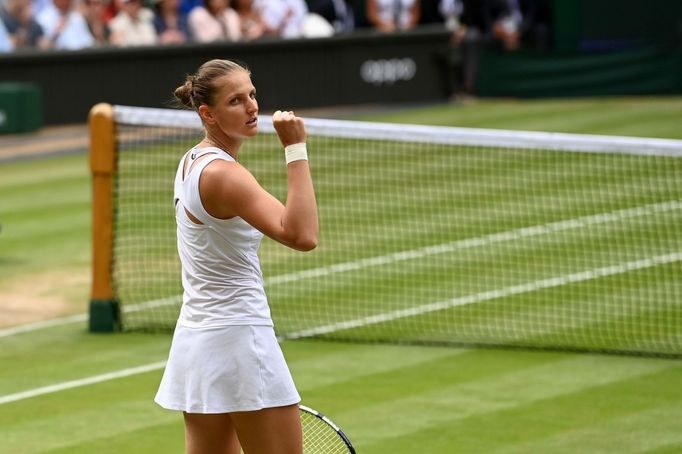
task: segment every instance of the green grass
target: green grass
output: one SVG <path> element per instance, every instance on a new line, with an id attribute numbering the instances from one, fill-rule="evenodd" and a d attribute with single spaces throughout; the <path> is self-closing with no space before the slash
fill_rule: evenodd
<path id="1" fill-rule="evenodd" d="M 682 139 L 682 130 L 679 126 L 679 120 L 682 116 L 682 97 L 650 97 L 606 98 L 523 100 L 510 99 L 504 100 L 482 98 L 470 104 L 455 107 L 451 105 L 406 109 L 387 113 L 380 116 L 370 114 L 354 115 L 348 117 L 357 120 L 363 120 L 466 127 L 540 131 L 667 138 Z"/>
<path id="2" fill-rule="evenodd" d="M 3 324 L 28 321 L 41 312 L 48 316 L 68 313 L 83 312 L 88 298 L 91 260 L 90 237 L 91 224 L 90 213 L 91 197 L 89 172 L 85 155 L 47 157 L 39 160 L 15 161 L 0 164 L 0 257 L 0 297 L 12 310 L 5 308 Z"/>
<path id="3" fill-rule="evenodd" d="M 474 349 L 334 343 L 318 341 L 284 342 L 283 348 L 305 403 L 330 415 L 350 436 L 360 453 L 383 454 L 420 453 L 669 453 L 682 451 L 682 387 L 682 362 L 664 359 L 513 350 Z M 36 312 L 59 302 L 53 313 L 85 312 L 88 294 L 90 189 L 85 156 L 74 155 L 0 164 L 0 312 L 14 315 L 4 305 L 16 301 Z M 182 424 L 180 415 L 159 409 L 152 401 L 162 370 L 157 370 L 0 405 L 0 453 L 182 453 Z M 370 119 L 447 125 L 669 137 L 682 138 L 678 120 L 682 117 L 682 98 L 552 101 L 485 101 L 469 106 L 440 106 L 400 112 Z M 166 358 L 169 336 L 128 333 L 114 336 L 86 334 L 83 324 L 72 324 L 0 338 L 0 396 L 157 362 Z M 641 294 L 642 299 L 656 291 L 680 293 L 669 278 L 657 284 L 662 272 L 657 269 L 638 274 L 639 279 L 611 278 L 614 298 L 629 295 L 645 282 L 652 288 Z M 324 281 L 362 295 L 363 272 L 338 281 Z M 656 244 L 679 246 L 674 217 Z M 478 257 L 484 270 L 495 265 L 496 255 Z M 581 239 L 566 232 L 561 241 L 572 241 L 577 249 Z M 672 278 L 680 270 L 674 264 L 667 267 Z M 335 253 L 350 252 L 340 242 Z M 472 278 L 481 272 L 462 268 Z M 606 229 L 604 235 L 610 237 L 619 231 Z M 587 246 L 581 253 L 596 253 Z M 312 284 L 303 290 L 314 293 Z"/>
<path id="4" fill-rule="evenodd" d="M 669 360 L 559 353 L 348 344 L 301 341 L 284 343 L 284 351 L 306 404 L 326 411 L 349 433 L 360 452 L 384 453 L 595 452 L 647 452 L 659 447 L 682 446 L 682 437 L 675 426 L 682 416 L 682 394 L 678 385 L 682 372 L 681 363 Z M 0 435 L 5 453 L 42 452 L 86 453 L 97 452 L 165 453 L 182 451 L 182 424 L 179 415 L 159 409 L 151 401 L 162 372 L 155 371 L 6 404 L 0 407 Z M 6 379 L 0 389 L 10 392 L 154 362 L 165 355 L 168 340 L 165 336 L 127 334 L 114 337 L 88 335 L 73 327 L 52 330 L 49 334 L 19 335 L 9 346 L 5 339 L 0 358 L 14 380 Z M 33 366 L 27 364 L 29 353 L 42 350 L 42 355 L 33 354 Z"/>

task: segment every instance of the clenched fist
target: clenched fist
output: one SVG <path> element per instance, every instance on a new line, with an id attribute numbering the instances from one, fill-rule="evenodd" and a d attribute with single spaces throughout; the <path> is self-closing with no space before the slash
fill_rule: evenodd
<path id="1" fill-rule="evenodd" d="M 273 125 L 283 146 L 285 147 L 297 143 L 306 142 L 306 135 L 305 126 L 302 118 L 298 117 L 291 111 L 278 111 L 273 114 Z"/>

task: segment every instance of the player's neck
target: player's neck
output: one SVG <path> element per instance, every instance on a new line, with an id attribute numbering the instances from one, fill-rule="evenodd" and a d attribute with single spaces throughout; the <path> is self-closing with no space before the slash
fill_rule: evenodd
<path id="1" fill-rule="evenodd" d="M 237 157 L 238 151 L 241 145 L 241 140 L 229 138 L 230 137 L 217 137 L 213 134 L 207 133 L 205 138 L 202 141 L 200 145 L 210 146 L 218 148 L 226 152 L 232 156 L 236 161 Z"/>

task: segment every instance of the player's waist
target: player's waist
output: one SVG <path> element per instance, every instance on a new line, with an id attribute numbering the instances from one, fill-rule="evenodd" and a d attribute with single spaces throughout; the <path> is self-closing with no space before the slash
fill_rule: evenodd
<path id="1" fill-rule="evenodd" d="M 188 327 L 200 327 L 242 325 L 259 325 L 272 326 L 270 310 L 266 299 L 263 294 L 256 292 L 242 292 L 224 297 L 216 295 L 203 295 L 199 296 L 186 291 L 183 297 L 183 302 L 178 323 Z"/>

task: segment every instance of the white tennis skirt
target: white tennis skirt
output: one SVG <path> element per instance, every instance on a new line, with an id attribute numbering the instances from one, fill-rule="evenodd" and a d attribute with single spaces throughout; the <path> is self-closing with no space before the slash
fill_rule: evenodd
<path id="1" fill-rule="evenodd" d="M 164 408 L 192 413 L 225 413 L 241 411 L 251 411 L 295 404 L 301 401 L 272 327 L 268 326 L 229 326 L 206 329 L 194 329 L 178 325 L 175 330 L 167 364 L 154 402 Z"/>

